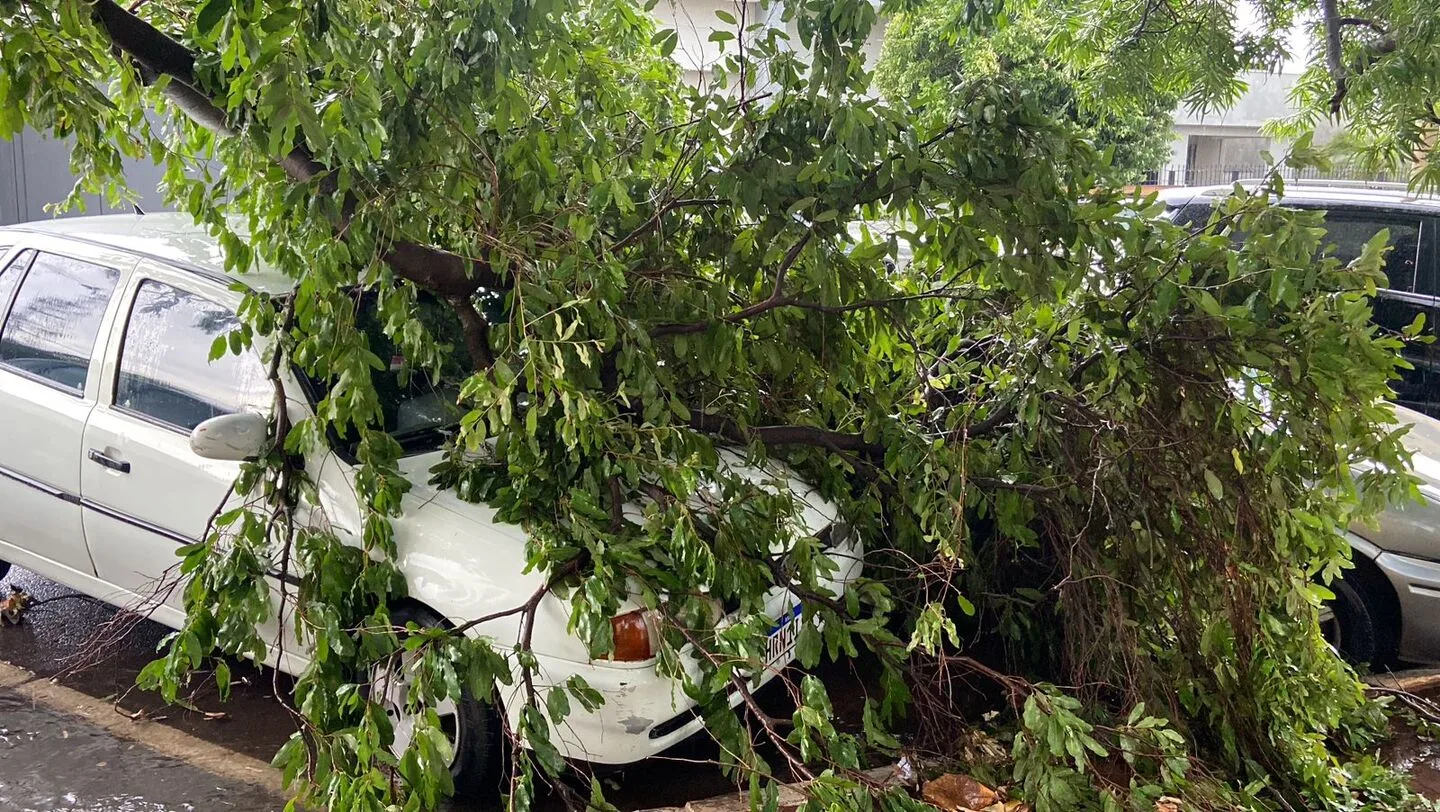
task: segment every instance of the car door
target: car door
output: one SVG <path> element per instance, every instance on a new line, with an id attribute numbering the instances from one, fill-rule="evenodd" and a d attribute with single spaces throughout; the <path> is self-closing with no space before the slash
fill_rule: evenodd
<path id="1" fill-rule="evenodd" d="M 1341 204 L 1328 207 L 1325 217 L 1326 243 L 1333 246 L 1335 256 L 1347 263 L 1360 255 L 1366 243 L 1383 229 L 1388 231 L 1389 250 L 1385 257 L 1383 268 L 1388 284 L 1379 291 L 1372 303 L 1374 323 L 1389 333 L 1398 334 L 1421 316 L 1425 317 L 1427 333 L 1434 334 L 1436 299 L 1426 218 L 1420 214 Z M 1440 386 L 1440 362 L 1431 346 L 1411 341 L 1401 352 L 1414 369 L 1402 370 L 1402 378 L 1392 384 L 1396 392 L 1396 403 L 1431 414 L 1440 403 L 1434 394 Z"/>
<path id="2" fill-rule="evenodd" d="M 201 540 L 210 517 L 227 496 L 241 463 L 203 459 L 190 450 L 190 433 L 199 423 L 219 415 L 244 411 L 268 414 L 274 396 L 263 364 L 252 351 L 239 356 L 227 353 L 211 363 L 208 357 L 213 341 L 239 326 L 225 289 L 194 274 L 142 261 L 121 301 L 101 379 L 105 383 L 84 430 L 80 488 L 84 501 L 84 530 L 99 577 L 155 604 L 156 619 L 176 626 L 183 618 L 182 594 L 172 576 L 178 564 L 177 548 Z"/>
<path id="3" fill-rule="evenodd" d="M 1440 238 L 1440 217 L 1427 217 L 1422 219 L 1420 236 L 1419 261 L 1415 282 L 1415 294 L 1430 300 L 1430 310 L 1427 316 L 1425 335 L 1437 339 L 1429 344 L 1414 342 L 1407 349 L 1407 355 L 1418 370 L 1423 370 L 1422 389 L 1415 399 L 1417 405 L 1413 407 L 1431 417 L 1440 418 Z"/>
<path id="4" fill-rule="evenodd" d="M 93 406 L 99 376 L 96 344 L 116 305 L 114 293 L 135 259 L 116 252 L 86 251 L 56 238 L 33 240 L 0 270 L 0 457 L 0 558 L 93 592 L 95 571 L 83 536 L 80 501 L 81 443 L 85 422 Z"/>

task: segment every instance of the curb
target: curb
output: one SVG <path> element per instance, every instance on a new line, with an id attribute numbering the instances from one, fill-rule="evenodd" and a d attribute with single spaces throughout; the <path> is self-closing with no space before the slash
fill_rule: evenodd
<path id="1" fill-rule="evenodd" d="M 1409 693 L 1416 693 L 1440 687 L 1440 668 L 1416 668 L 1395 672 L 1369 675 L 1363 678 L 1363 682 L 1373 687 Z"/>
<path id="2" fill-rule="evenodd" d="M 135 743 L 159 754 L 190 764 L 222 778 L 253 785 L 276 796 L 278 800 L 286 797 L 279 772 L 264 761 L 232 751 L 170 727 L 144 719 L 132 719 L 117 712 L 111 703 L 37 676 L 28 670 L 0 660 L 0 688 L 11 691 L 53 711 L 76 717 L 118 738 Z"/>
<path id="3" fill-rule="evenodd" d="M 689 802 L 682 806 L 660 807 L 643 810 L 639 812 L 751 812 L 748 791 L 738 791 Z M 794 810 L 806 801 L 802 783 L 780 785 L 777 805 L 780 812 Z M 861 773 L 867 779 L 881 785 L 887 785 L 895 781 L 896 766 L 891 765 L 867 770 Z"/>

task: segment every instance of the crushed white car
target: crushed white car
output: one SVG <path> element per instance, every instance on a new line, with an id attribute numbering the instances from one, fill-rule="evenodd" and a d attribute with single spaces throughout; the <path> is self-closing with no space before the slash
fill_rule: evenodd
<path id="1" fill-rule="evenodd" d="M 176 548 L 199 540 L 245 457 L 257 450 L 274 394 L 258 356 L 229 354 L 209 363 L 211 342 L 236 327 L 234 282 L 279 295 L 289 292 L 290 280 L 263 272 L 226 277 L 218 246 L 204 231 L 177 214 L 69 219 L 0 229 L 0 545 L 0 562 L 11 562 L 112 604 L 141 607 L 160 623 L 178 627 L 184 619 L 178 589 L 163 603 L 154 596 L 154 583 L 177 562 Z M 395 522 L 399 566 L 408 583 L 409 599 L 396 618 L 424 624 L 458 623 L 522 604 L 544 576 L 526 572 L 522 529 L 496 521 L 493 511 L 423 484 L 438 458 L 451 415 L 441 394 L 385 382 L 387 427 L 406 450 L 402 468 L 416 485 L 405 497 L 404 516 Z M 593 763 L 625 764 L 658 754 L 702 728 L 693 703 L 673 682 L 658 675 L 642 614 L 622 614 L 614 623 L 641 630 L 641 644 L 613 660 L 592 660 L 583 642 L 567 633 L 568 608 L 554 597 L 541 603 L 532 637 L 542 684 L 560 684 L 578 674 L 606 700 L 592 712 L 576 707 L 553 739 L 564 756 Z M 452 769 L 460 795 L 484 791 L 498 751 L 499 718 L 489 705 L 467 700 L 437 709 L 455 752 Z M 826 533 L 837 568 L 827 586 L 838 595 L 860 571 L 863 547 L 830 503 L 795 478 L 770 476 L 808 506 L 801 517 L 804 533 Z M 354 495 L 352 458 L 339 446 L 304 461 L 329 521 L 343 537 L 360 538 L 360 514 Z M 774 621 L 768 678 L 795 658 L 796 600 L 778 588 L 766 607 Z M 378 674 L 377 695 L 388 698 L 400 749 L 412 724 L 404 709 L 404 673 Z M 272 624 L 268 664 L 295 674 L 308 662 L 284 629 Z M 293 420 L 303 418 L 312 407 L 303 382 L 288 374 L 284 383 Z M 513 615 L 471 630 L 503 644 L 518 639 Z M 501 700 L 513 718 L 519 709 Z"/>

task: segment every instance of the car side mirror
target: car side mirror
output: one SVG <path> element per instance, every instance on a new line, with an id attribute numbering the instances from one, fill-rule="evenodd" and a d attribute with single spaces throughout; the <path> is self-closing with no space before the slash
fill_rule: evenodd
<path id="1" fill-rule="evenodd" d="M 199 424 L 190 434 L 190 448 L 200 457 L 209 459 L 239 461 L 257 458 L 265 452 L 268 439 L 268 420 L 261 415 L 243 412 L 214 417 Z"/>

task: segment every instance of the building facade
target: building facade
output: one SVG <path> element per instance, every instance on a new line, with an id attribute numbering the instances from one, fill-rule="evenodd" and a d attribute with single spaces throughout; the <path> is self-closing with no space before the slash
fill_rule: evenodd
<path id="1" fill-rule="evenodd" d="M 1156 169 L 1147 180 L 1151 185 L 1177 186 L 1222 184 L 1265 176 L 1270 171 L 1266 153 L 1278 160 L 1289 146 L 1288 142 L 1265 134 L 1264 125 L 1269 121 L 1287 116 L 1296 111 L 1290 97 L 1299 73 L 1278 73 L 1248 72 L 1242 76 L 1248 87 L 1232 107 L 1217 111 L 1196 111 L 1181 105 L 1176 111 L 1171 152 L 1166 164 Z M 1337 126 L 1326 123 L 1317 127 L 1316 144 L 1323 144 L 1337 133 Z M 1343 176 L 1351 173 L 1341 166 L 1327 174 Z"/>
<path id="2" fill-rule="evenodd" d="M 10 142 L 0 139 L 0 225 L 46 219 L 53 216 L 48 207 L 63 200 L 70 194 L 76 179 L 69 169 L 70 150 L 68 144 L 42 135 L 32 130 L 27 130 Z M 163 199 L 158 188 L 163 171 L 147 161 L 127 161 L 125 168 L 128 185 L 137 196 L 136 205 L 147 211 L 163 208 Z M 85 211 L 70 214 L 101 214 L 131 211 L 130 204 L 116 210 L 95 196 L 87 194 Z"/>

